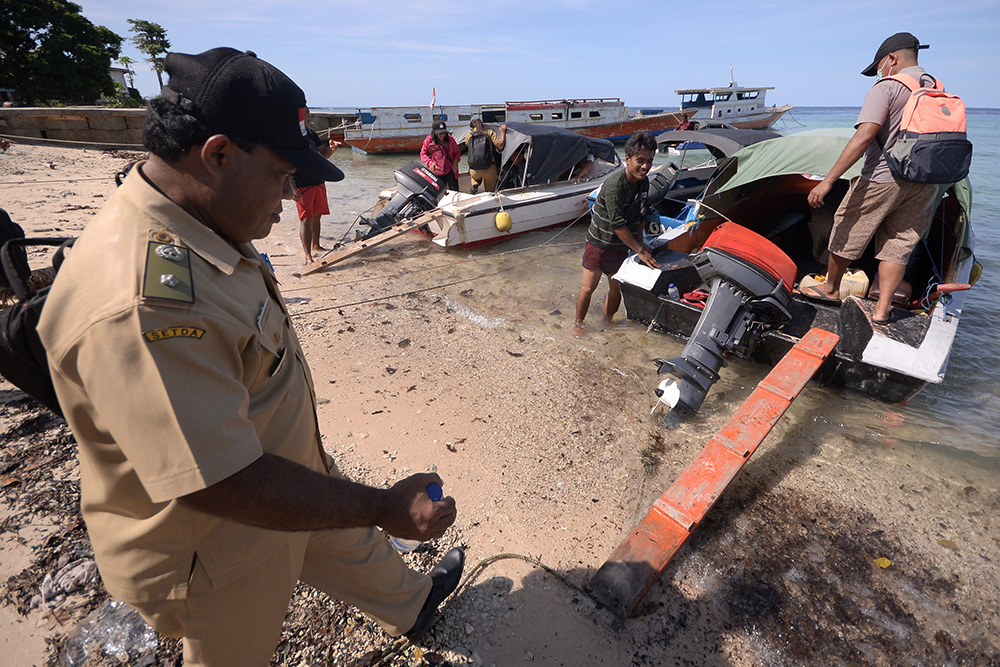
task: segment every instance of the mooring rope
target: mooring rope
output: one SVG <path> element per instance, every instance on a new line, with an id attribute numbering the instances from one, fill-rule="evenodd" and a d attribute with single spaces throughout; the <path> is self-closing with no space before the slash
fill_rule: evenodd
<path id="1" fill-rule="evenodd" d="M 462 591 L 485 569 L 496 562 L 507 559 L 515 559 L 523 561 L 540 568 L 568 587 L 584 595 L 589 595 L 584 589 L 572 583 L 552 568 L 543 563 L 539 558 L 512 553 L 501 553 L 483 559 L 470 571 L 466 574 L 459 585 L 447 600 L 451 601 L 457 598 Z M 402 656 L 403 652 L 411 646 L 415 646 L 410 640 L 403 638 L 396 640 L 389 650 L 372 667 L 385 667 L 391 664 L 391 660 L 398 656 Z M 439 608 L 438 615 L 449 605 L 445 604 Z"/>

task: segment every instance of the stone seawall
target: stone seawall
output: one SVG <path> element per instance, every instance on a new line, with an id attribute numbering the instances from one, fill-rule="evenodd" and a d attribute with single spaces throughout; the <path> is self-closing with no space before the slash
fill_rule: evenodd
<path id="1" fill-rule="evenodd" d="M 92 107 L 16 107 L 0 109 L 0 134 L 27 143 L 51 143 L 74 142 L 98 144 L 108 144 L 108 148 L 141 148 L 142 128 L 146 109 L 119 109 Z"/>

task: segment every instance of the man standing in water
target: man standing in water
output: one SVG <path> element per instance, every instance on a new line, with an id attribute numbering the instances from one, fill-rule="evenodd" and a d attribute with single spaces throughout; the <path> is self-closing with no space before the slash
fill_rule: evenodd
<path id="1" fill-rule="evenodd" d="M 602 274 L 608 276 L 609 292 L 605 301 L 602 327 L 608 327 L 621 302 L 620 286 L 610 277 L 619 270 L 631 249 L 649 267 L 658 269 L 659 265 L 652 256 L 652 249 L 642 242 L 642 227 L 645 216 L 649 182 L 647 176 L 651 168 L 657 142 L 645 131 L 631 136 L 625 146 L 625 169 L 617 172 L 604 182 L 593 208 L 591 225 L 588 230 L 582 264 L 584 269 L 581 288 L 577 298 L 574 333 L 578 338 L 584 334 L 583 327 L 593 294 L 600 283 Z"/>
<path id="2" fill-rule="evenodd" d="M 829 255 L 826 282 L 802 290 L 803 296 L 817 302 L 840 305 L 840 283 L 851 262 L 860 258 L 874 234 L 876 257 L 880 262 L 878 271 L 879 297 L 872 314 L 872 322 L 885 325 L 890 319 L 893 295 L 902 281 L 909 256 L 929 225 L 938 189 L 936 185 L 895 180 L 884 157 L 897 141 L 903 110 L 910 96 L 910 88 L 895 80 L 882 81 L 883 77 L 899 74 L 909 75 L 924 85 L 933 85 L 933 80 L 918 63 L 918 49 L 926 48 L 910 33 L 896 33 L 881 44 L 871 64 L 861 74 L 878 78 L 866 97 L 855 127 L 856 131 L 827 175 L 808 195 L 808 203 L 818 209 L 835 182 L 861 157 L 865 158 L 860 176 L 854 180 L 836 213 L 828 247 Z"/>
<path id="3" fill-rule="evenodd" d="M 143 137 L 151 158 L 138 164 L 76 242 L 51 289 L 37 330 L 46 349 L 56 394 L 79 446 L 82 510 L 102 580 L 112 595 L 133 605 L 158 632 L 184 640 L 184 665 L 265 667 L 270 662 L 294 588 L 300 579 L 368 613 L 391 634 L 417 639 L 430 625 L 437 607 L 459 583 L 464 554 L 455 548 L 427 575 L 410 570 L 377 527 L 396 537 L 424 540 L 440 537 L 455 520 L 455 500 L 440 497 L 437 474 L 415 474 L 384 490 L 346 480 L 322 447 L 311 375 L 272 271 L 252 245 L 279 221 L 283 200 L 293 196 L 292 174 L 300 168 L 332 181 L 344 175 L 314 149 L 301 122 L 306 100 L 300 88 L 276 68 L 251 54 L 221 47 L 198 55 L 170 53 L 164 61 L 170 82 L 148 108 Z"/>
<path id="4" fill-rule="evenodd" d="M 313 262 L 313 252 L 325 252 L 320 242 L 321 226 L 321 217 L 330 213 L 326 187 L 324 179 L 305 170 L 297 170 L 293 177 L 296 189 L 295 200 L 300 221 L 300 240 L 302 244 L 306 265 Z M 339 145 L 334 139 L 323 141 L 311 126 L 311 115 L 307 106 L 304 121 L 307 135 L 318 151 L 324 158 L 329 158 Z"/>

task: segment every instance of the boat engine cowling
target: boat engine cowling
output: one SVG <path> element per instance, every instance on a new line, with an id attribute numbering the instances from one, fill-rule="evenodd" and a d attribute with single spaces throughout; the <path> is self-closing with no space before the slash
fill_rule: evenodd
<path id="1" fill-rule="evenodd" d="M 396 192 L 382 210 L 372 218 L 362 216 L 361 223 L 371 228 L 364 238 L 369 238 L 386 229 L 398 221 L 415 216 L 423 212 L 434 209 L 446 191 L 446 183 L 438 177 L 424 164 L 416 160 L 412 160 L 394 172 Z"/>
<path id="2" fill-rule="evenodd" d="M 657 359 L 659 375 L 674 375 L 679 381 L 679 393 L 673 392 L 674 405 L 671 414 L 681 419 L 695 413 L 702 405 L 710 388 L 719 378 L 719 369 L 726 364 L 724 354 L 734 352 L 742 356 L 748 356 L 763 332 L 770 328 L 780 326 L 791 318 L 787 308 L 792 299 L 792 290 L 797 270 L 795 263 L 774 244 L 755 232 L 731 222 L 725 222 L 715 230 L 692 260 L 701 278 L 710 288 L 710 294 L 703 312 L 681 356 L 673 359 Z"/>

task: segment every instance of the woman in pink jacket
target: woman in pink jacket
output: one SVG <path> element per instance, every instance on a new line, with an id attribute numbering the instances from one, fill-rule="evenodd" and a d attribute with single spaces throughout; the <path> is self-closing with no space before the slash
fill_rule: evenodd
<path id="1" fill-rule="evenodd" d="M 420 153 L 422 162 L 446 183 L 448 189 L 458 191 L 458 168 L 461 158 L 461 154 L 457 143 L 447 130 L 446 124 L 442 119 L 434 122 L 432 132 L 425 138 Z"/>

